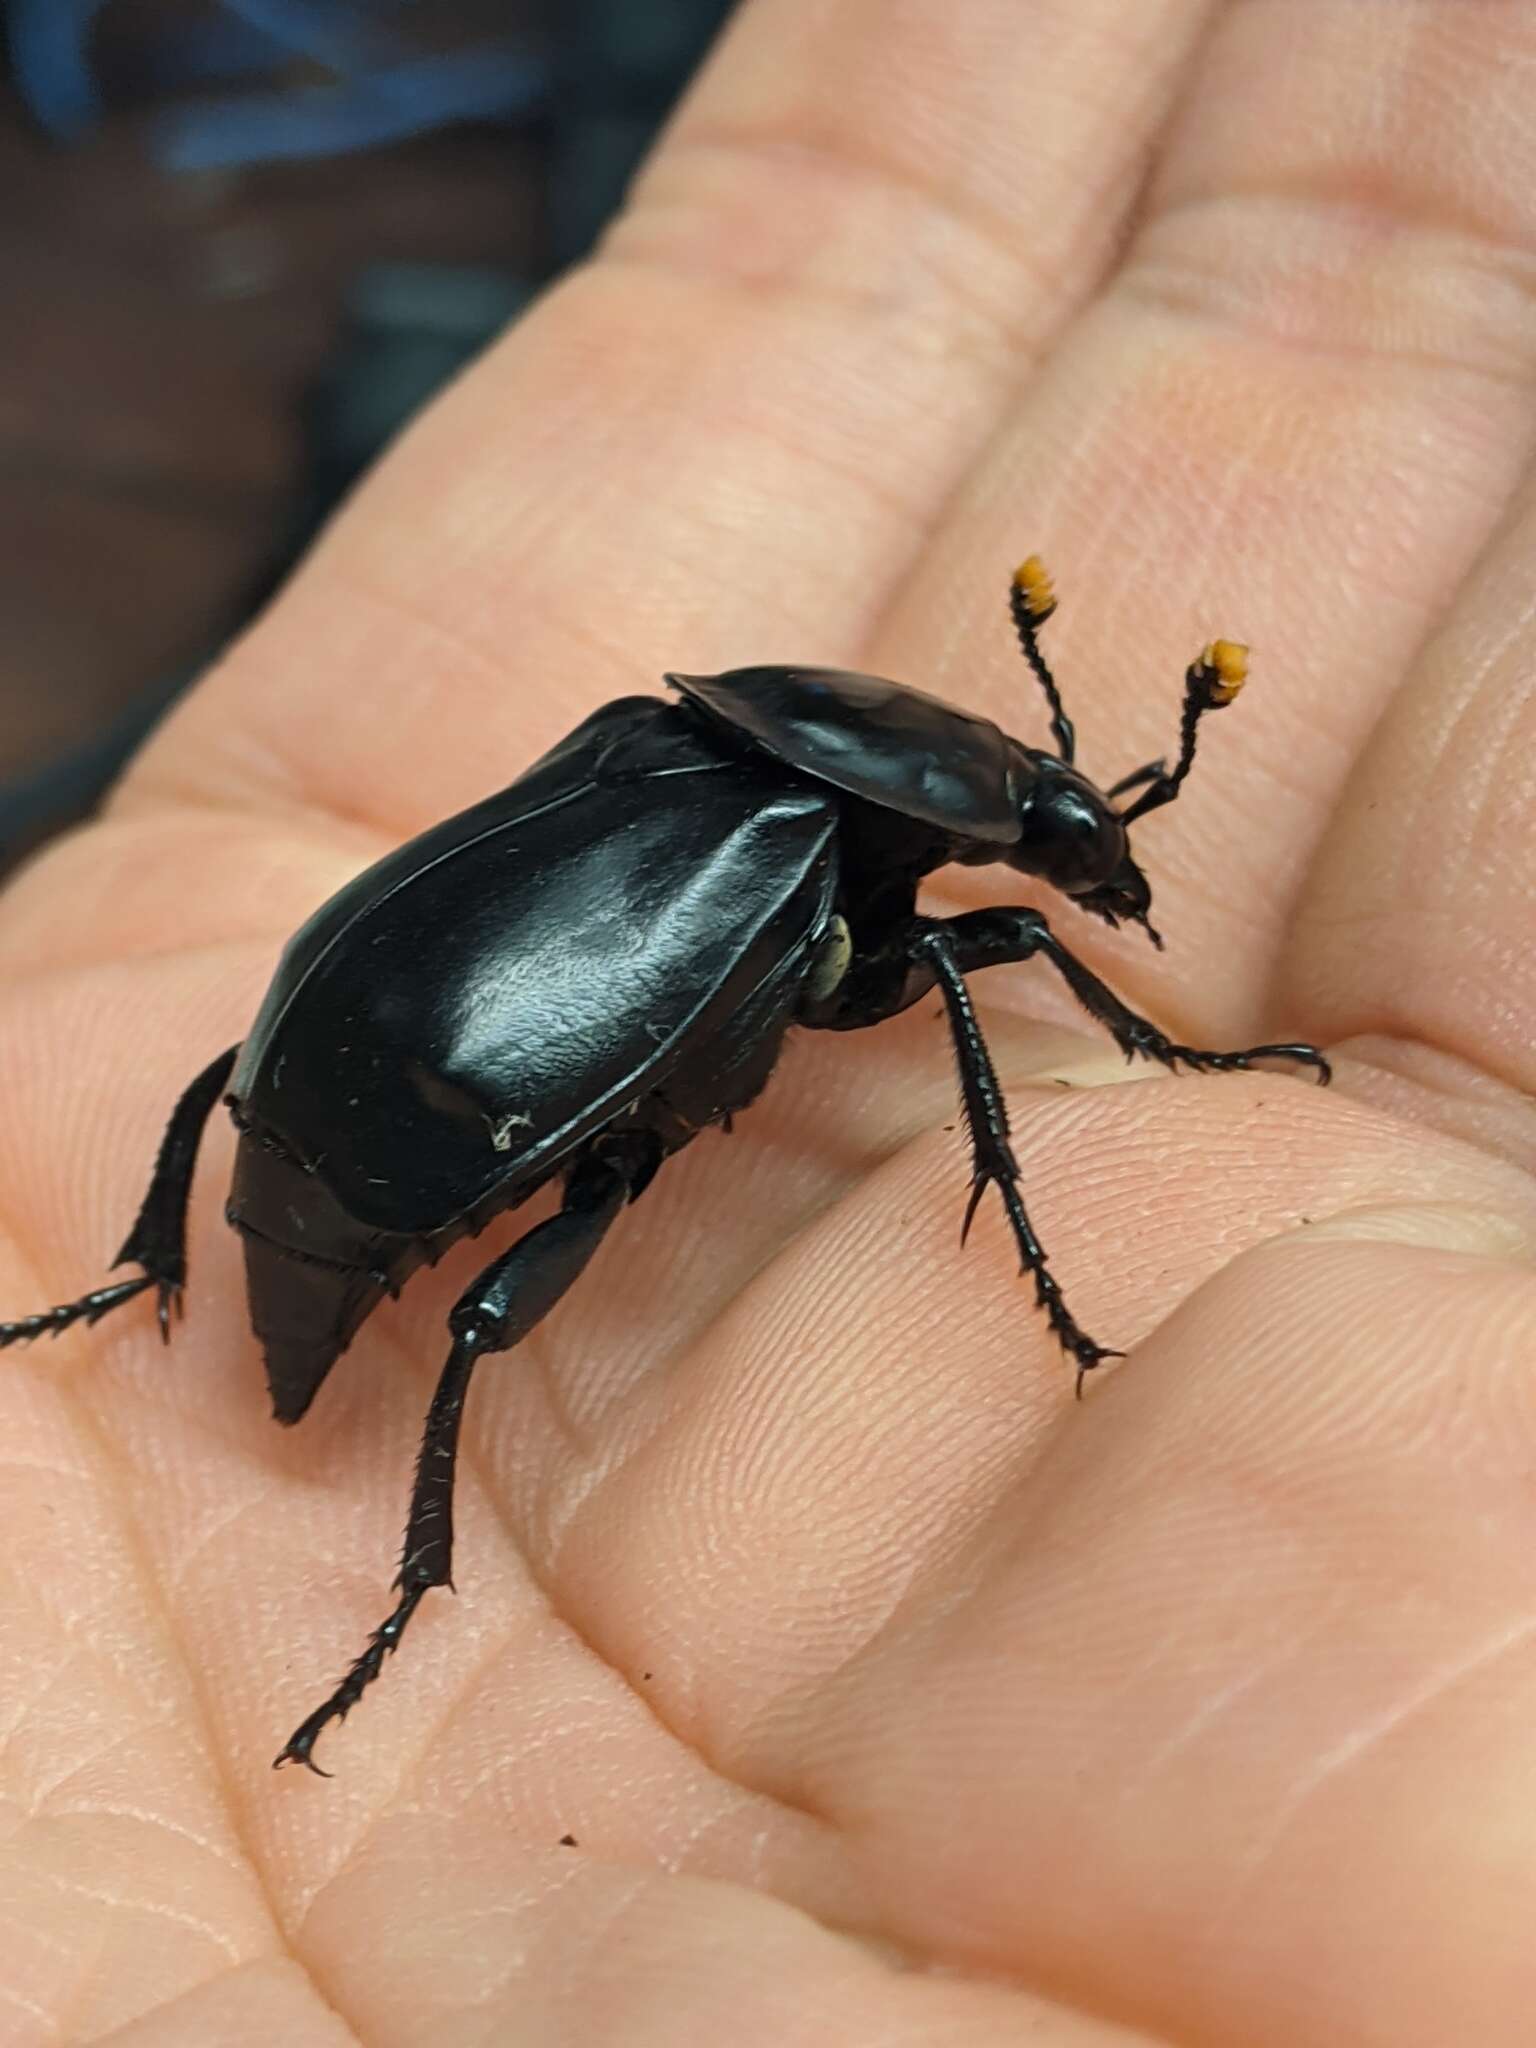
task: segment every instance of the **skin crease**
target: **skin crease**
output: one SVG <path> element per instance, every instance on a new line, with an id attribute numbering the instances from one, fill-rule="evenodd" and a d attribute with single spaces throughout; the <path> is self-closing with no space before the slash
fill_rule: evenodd
<path id="1" fill-rule="evenodd" d="M 1077 1404 L 989 1202 L 958 1253 L 967 1168 L 937 1003 L 866 1036 L 798 1039 L 760 1106 L 665 1170 L 544 1330 L 477 1378 L 460 1471 L 456 1599 L 434 1594 L 365 1707 L 321 1744 L 332 1784 L 266 1764 L 381 1616 L 448 1301 L 528 1217 L 506 1220 L 376 1317 L 296 1432 L 271 1425 L 220 1204 L 233 1140 L 212 1126 L 194 1199 L 188 1316 L 165 1353 L 146 1304 L 0 1364 L 6 1541 L 0 1553 L 0 2038 L 9 2043 L 551 2044 L 855 2048 L 1499 2048 L 1529 2039 L 1536 1904 L 1536 906 L 1535 7 L 1442 1 L 750 0 L 595 263 L 564 283 L 405 438 L 273 608 L 158 736 L 98 823 L 35 862 L 0 914 L 0 1303 L 16 1315 L 93 1286 L 131 1218 L 178 1088 L 247 1025 L 283 938 L 319 899 L 383 848 L 506 780 L 595 703 L 679 670 L 797 659 L 894 673 L 1042 740 L 1046 716 L 1006 630 L 1007 573 L 1039 547 L 1062 599 L 1047 636 L 1089 771 L 1105 781 L 1173 743 L 1183 664 L 1218 631 L 1254 645 L 1249 692 L 1207 730 L 1186 796 L 1137 832 L 1167 954 L 1059 908 L 1056 928 L 1130 999 L 1200 1044 L 1304 1033 L 1339 1051 L 1338 1082 L 1136 1075 L 1072 1021 L 1044 967 L 1002 970 L 975 989 L 1012 1107 L 1030 1206 L 1076 1314 L 1130 1357 Z M 934 903 L 1009 900 L 1000 871 L 945 876 Z"/>

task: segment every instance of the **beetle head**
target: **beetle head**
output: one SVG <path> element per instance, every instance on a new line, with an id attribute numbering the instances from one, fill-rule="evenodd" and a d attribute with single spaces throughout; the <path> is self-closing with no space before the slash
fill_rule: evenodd
<path id="1" fill-rule="evenodd" d="M 1079 772 L 1053 756 L 1022 749 L 1027 770 L 1018 780 L 1024 793 L 1020 811 L 1020 836 L 1007 855 L 1010 867 L 1043 880 L 1113 926 L 1124 920 L 1141 924 L 1158 947 L 1162 942 L 1147 919 L 1152 895 L 1147 878 L 1130 853 L 1125 823 L 1109 799 Z"/>

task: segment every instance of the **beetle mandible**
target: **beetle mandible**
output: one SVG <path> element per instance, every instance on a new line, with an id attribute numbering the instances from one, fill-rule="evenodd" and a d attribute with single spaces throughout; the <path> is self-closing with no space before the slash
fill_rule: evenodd
<path id="1" fill-rule="evenodd" d="M 1245 678 L 1246 648 L 1217 639 L 1187 668 L 1179 751 L 1100 791 L 1074 765 L 1075 735 L 1037 638 L 1056 601 L 1039 557 L 1015 571 L 1009 597 L 1018 642 L 1048 701 L 1054 751 L 1028 748 L 995 725 L 893 681 L 836 670 L 768 666 L 668 679 L 676 700 L 631 695 L 603 706 L 509 787 L 400 847 L 341 889 L 290 940 L 249 1034 L 193 1080 L 173 1111 L 140 1212 L 116 1260 L 139 1274 L 0 1328 L 0 1346 L 89 1323 L 153 1287 L 164 1338 L 184 1287 L 188 1195 L 203 1125 L 222 1095 L 240 1133 L 226 1218 L 243 1237 L 249 1307 L 278 1421 L 295 1423 L 373 1308 L 456 1242 L 559 1177 L 561 1207 L 489 1263 L 448 1314 L 449 1354 L 426 1418 L 393 1609 L 329 1697 L 299 1725 L 274 1762 L 314 1764 L 315 1741 L 374 1681 L 426 1591 L 449 1582 L 455 1457 L 465 1396 L 479 1358 L 514 1347 L 574 1283 L 624 1206 L 642 1193 L 666 1157 L 751 1103 L 767 1082 L 791 1025 L 842 1031 L 879 1023 L 937 990 L 952 1033 L 973 1166 L 961 1242 L 988 1187 L 997 1188 L 1039 1307 L 1082 1377 L 1108 1355 L 1070 1314 L 1025 1210 L 1004 1100 L 966 984 L 972 971 L 1042 956 L 1124 1052 L 1177 1068 L 1235 1070 L 1274 1057 L 1330 1074 L 1321 1052 L 1302 1042 L 1211 1052 L 1175 1043 L 1125 1004 L 1060 941 L 1037 909 L 995 906 L 944 919 L 917 911 L 918 884 L 941 865 L 999 863 L 1050 884 L 1090 914 L 1150 926 L 1151 887 L 1128 849 L 1128 827 L 1180 794 L 1204 715 L 1233 701 Z"/>

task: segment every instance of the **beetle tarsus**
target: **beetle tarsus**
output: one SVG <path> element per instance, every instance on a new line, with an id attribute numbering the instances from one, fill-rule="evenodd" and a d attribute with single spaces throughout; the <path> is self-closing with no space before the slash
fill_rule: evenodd
<path id="1" fill-rule="evenodd" d="M 1152 1059 L 1175 1071 L 1182 1066 L 1193 1072 L 1253 1071 L 1264 1060 L 1287 1060 L 1315 1071 L 1320 1085 L 1328 1085 L 1332 1075 L 1331 1063 L 1315 1046 L 1294 1042 L 1269 1044 L 1238 1050 L 1215 1050 L 1190 1047 L 1171 1041 L 1148 1025 L 1136 1032 L 1116 1036 L 1127 1058 L 1142 1057 Z"/>
<path id="2" fill-rule="evenodd" d="M 342 1721 L 381 1671 L 385 1657 L 397 1651 L 404 1629 L 420 1600 L 435 1581 L 419 1576 L 405 1592 L 390 1617 L 370 1634 L 368 1644 L 331 1696 L 302 1722 L 273 1761 L 274 1770 L 290 1763 L 298 1763 L 323 1779 L 333 1776 L 314 1761 L 313 1750 L 319 1736 L 332 1721 Z"/>
<path id="3" fill-rule="evenodd" d="M 91 1292 L 72 1303 L 58 1305 L 37 1313 L 0 1324 L 0 1349 L 19 1343 L 27 1343 L 44 1334 L 56 1337 L 79 1321 L 92 1326 L 112 1310 L 137 1296 L 156 1283 L 154 1275 L 145 1273 L 134 1279 L 117 1282 Z"/>
<path id="4" fill-rule="evenodd" d="M 1042 1249 L 1035 1236 L 1014 1180 L 1001 1178 L 997 1183 L 1020 1251 L 1020 1270 L 1033 1276 L 1037 1307 L 1043 1312 L 1057 1341 L 1077 1364 L 1077 1390 L 1080 1397 L 1083 1378 L 1105 1359 L 1125 1356 L 1122 1351 L 1100 1345 L 1083 1331 L 1069 1311 Z"/>

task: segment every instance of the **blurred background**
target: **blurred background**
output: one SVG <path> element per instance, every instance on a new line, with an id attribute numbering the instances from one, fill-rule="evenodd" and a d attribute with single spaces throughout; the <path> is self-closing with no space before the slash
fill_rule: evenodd
<path id="1" fill-rule="evenodd" d="M 539 284 L 584 253 L 619 202 L 632 170 L 730 10 L 731 0 L 0 0 L 5 65 L 0 75 L 0 390 L 0 871 L 89 809 L 158 716 L 268 594 L 353 479 L 433 391 L 517 314 Z"/>

